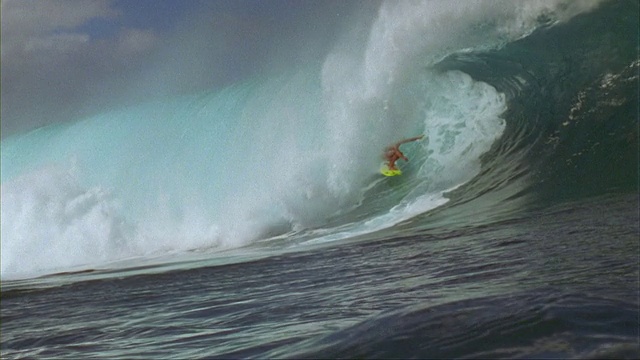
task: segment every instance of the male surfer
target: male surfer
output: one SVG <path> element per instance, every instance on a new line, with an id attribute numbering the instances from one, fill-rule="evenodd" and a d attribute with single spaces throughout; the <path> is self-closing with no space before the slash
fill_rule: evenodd
<path id="1" fill-rule="evenodd" d="M 409 159 L 400 151 L 399 146 L 402 144 L 422 139 L 424 135 L 419 136 L 405 139 L 389 147 L 385 148 L 384 157 L 386 159 L 388 168 L 391 170 L 397 170 L 396 165 L 395 167 L 395 162 L 401 158 L 406 161 Z"/>

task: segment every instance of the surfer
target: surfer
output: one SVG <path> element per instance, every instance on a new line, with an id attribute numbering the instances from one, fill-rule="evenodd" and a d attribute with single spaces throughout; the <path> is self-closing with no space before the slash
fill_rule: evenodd
<path id="1" fill-rule="evenodd" d="M 408 161 L 409 159 L 400 151 L 399 146 L 402 144 L 422 139 L 424 135 L 419 136 L 405 139 L 389 147 L 385 148 L 384 157 L 386 159 L 388 168 L 391 170 L 397 170 L 395 163 L 397 160 L 402 159 Z"/>

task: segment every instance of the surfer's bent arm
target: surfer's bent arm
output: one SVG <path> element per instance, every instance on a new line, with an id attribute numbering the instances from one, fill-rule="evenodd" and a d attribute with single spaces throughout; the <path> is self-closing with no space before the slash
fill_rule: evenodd
<path id="1" fill-rule="evenodd" d="M 405 159 L 403 160 L 408 161 L 408 159 L 401 150 L 400 152 L 399 145 L 396 145 L 389 150 L 389 154 L 388 156 Z"/>

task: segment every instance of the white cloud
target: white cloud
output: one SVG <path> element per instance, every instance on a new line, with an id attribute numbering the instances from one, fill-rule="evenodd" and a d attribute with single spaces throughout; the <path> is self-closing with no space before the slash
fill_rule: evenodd
<path id="1" fill-rule="evenodd" d="M 93 18 L 113 18 L 119 15 L 119 12 L 111 7 L 111 0 L 94 0 L 90 1 L 66 0 L 3 0 L 2 5 L 2 19 L 3 35 L 13 36 L 38 36 L 59 28 L 70 29 L 81 25 Z"/>
<path id="2" fill-rule="evenodd" d="M 117 44 L 117 52 L 124 57 L 148 52 L 156 46 L 158 42 L 158 36 L 153 31 L 136 29 L 124 29 L 119 36 Z"/>
<path id="3" fill-rule="evenodd" d="M 39 51 L 54 51 L 63 53 L 67 53 L 74 49 L 76 49 L 83 44 L 86 44 L 89 40 L 89 36 L 85 34 L 55 34 L 47 36 L 33 37 L 25 41 L 22 45 L 25 53 L 31 53 Z"/>
<path id="4" fill-rule="evenodd" d="M 10 71 L 12 67 L 31 62 L 29 56 L 45 56 L 52 55 L 46 53 L 64 53 L 75 50 L 89 40 L 87 34 L 73 33 L 72 29 L 85 23 L 93 18 L 115 18 L 119 13 L 110 7 L 110 0 L 83 1 L 65 0 L 50 1 L 42 0 L 4 0 L 2 4 L 2 32 L 1 53 L 3 66 L 7 66 Z"/>
<path id="5" fill-rule="evenodd" d="M 108 94 L 101 83 L 106 79 L 111 82 L 126 78 L 130 72 L 141 64 L 159 43 L 157 35 L 152 30 L 122 28 L 113 36 L 96 40 L 80 28 L 95 18 L 117 22 L 120 12 L 110 0 L 3 0 L 1 11 L 2 18 L 1 45 L 2 77 L 2 138 L 14 132 L 70 119 L 85 112 L 92 93 L 101 92 L 105 99 Z"/>

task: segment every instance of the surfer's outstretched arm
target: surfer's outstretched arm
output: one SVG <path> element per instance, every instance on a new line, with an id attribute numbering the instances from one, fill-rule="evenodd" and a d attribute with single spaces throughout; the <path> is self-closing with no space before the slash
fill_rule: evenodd
<path id="1" fill-rule="evenodd" d="M 418 140 L 422 139 L 424 136 L 425 135 L 422 135 L 414 137 L 406 139 L 405 139 L 395 144 L 396 148 L 397 147 L 402 144 Z"/>

